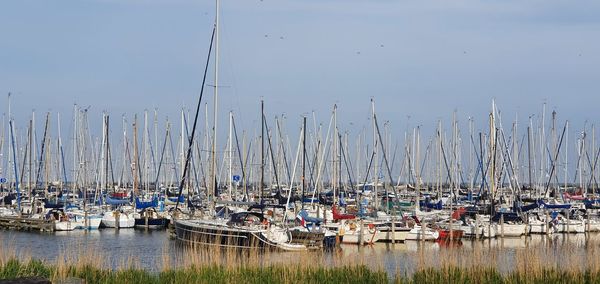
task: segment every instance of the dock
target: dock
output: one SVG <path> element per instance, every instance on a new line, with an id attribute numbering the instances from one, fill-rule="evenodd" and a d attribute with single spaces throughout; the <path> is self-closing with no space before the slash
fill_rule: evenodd
<path id="1" fill-rule="evenodd" d="M 22 230 L 31 231 L 50 232 L 54 231 L 54 222 L 50 220 L 34 219 L 30 218 L 14 217 L 0 217 L 0 228 L 5 229 Z"/>

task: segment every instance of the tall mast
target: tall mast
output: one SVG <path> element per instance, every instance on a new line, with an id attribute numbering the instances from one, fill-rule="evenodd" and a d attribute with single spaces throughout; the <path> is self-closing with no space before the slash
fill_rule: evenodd
<path id="1" fill-rule="evenodd" d="M 3 157 L 5 141 L 6 125 L 5 120 L 7 115 L 3 114 L 2 119 L 2 127 L 0 141 L 0 176 L 5 176 L 4 173 L 4 155 Z"/>
<path id="2" fill-rule="evenodd" d="M 229 197 L 233 200 L 234 200 L 232 195 L 233 177 L 233 151 L 232 147 L 233 141 L 233 125 L 232 127 L 233 121 L 233 114 L 230 110 L 229 115 L 229 141 L 228 145 L 229 157 L 229 186 L 228 184 Z"/>
<path id="3" fill-rule="evenodd" d="M 376 148 L 377 142 L 376 124 L 375 119 L 375 106 L 374 101 L 375 100 L 371 99 L 372 110 L 372 114 L 371 118 L 373 123 L 373 155 L 374 169 L 373 173 L 374 177 L 374 208 L 378 208 L 378 191 L 379 175 L 379 171 L 378 164 L 379 166 L 377 151 L 377 146 Z"/>
<path id="4" fill-rule="evenodd" d="M 32 150 L 33 140 L 32 133 L 33 125 L 33 121 L 31 120 L 29 121 L 28 142 L 29 143 L 28 150 L 28 187 L 29 197 L 31 201 L 33 201 L 33 197 L 32 190 L 33 189 L 32 182 L 33 163 L 32 154 L 33 156 Z M 24 171 L 23 174 L 24 176 Z"/>
<path id="5" fill-rule="evenodd" d="M 12 117 L 11 114 L 12 116 L 11 111 L 11 94 L 9 91 L 8 96 L 8 115 L 9 121 L 10 121 Z"/>
<path id="6" fill-rule="evenodd" d="M 141 165 L 143 170 L 143 180 L 140 181 L 140 183 L 143 183 L 142 189 L 143 188 L 149 189 L 149 173 L 148 150 L 149 139 L 148 130 L 148 111 L 144 109 L 144 127 L 142 137 L 142 141 L 143 161 L 143 165 Z"/>
<path id="7" fill-rule="evenodd" d="M 473 147 L 469 146 L 469 190 L 471 193 L 474 187 L 474 162 Z M 473 133 L 474 132 L 473 119 L 472 117 L 469 117 L 469 133 L 471 141 L 472 141 Z"/>
<path id="8" fill-rule="evenodd" d="M 546 103 L 543 103 L 542 115 L 540 139 L 540 176 L 539 180 L 540 184 L 539 188 L 541 189 L 543 184 L 545 183 L 544 179 L 546 176 L 546 164 L 548 159 L 547 159 L 545 154 L 546 149 L 545 138 L 545 125 L 546 107 Z"/>
<path id="9" fill-rule="evenodd" d="M 490 122 L 489 120 L 490 128 L 490 157 L 491 161 L 490 178 L 490 182 L 491 186 L 489 199 L 490 199 L 491 212 L 490 216 L 494 216 L 494 203 L 496 187 L 496 179 L 495 175 L 496 171 L 496 140 L 495 117 L 495 109 L 493 104 L 492 112 L 490 114 Z"/>
<path id="10" fill-rule="evenodd" d="M 133 146 L 134 158 L 132 164 L 133 186 L 132 190 L 134 195 L 137 195 L 138 177 L 137 169 L 138 165 L 137 166 L 138 161 L 137 136 L 137 115 L 134 116 L 133 129 Z"/>
<path id="11" fill-rule="evenodd" d="M 73 140 L 72 144 L 73 150 L 73 167 L 72 172 L 73 172 L 71 184 L 74 192 L 77 187 L 77 172 L 78 166 L 77 151 L 78 145 L 77 141 L 78 123 L 77 124 L 78 117 L 78 113 L 77 106 L 75 103 L 73 111 L 73 122 L 74 126 L 73 131 Z M 84 197 L 84 205 L 85 203 L 85 196 Z M 85 194 L 85 190 L 84 193 Z"/>
<path id="12" fill-rule="evenodd" d="M 442 136 L 442 123 L 440 119 L 438 122 L 438 133 L 437 137 L 439 141 L 438 142 L 438 157 L 437 178 L 437 193 L 438 197 L 442 197 L 442 168 L 443 158 L 442 149 L 443 145 Z M 416 194 L 419 195 L 421 194 Z"/>
<path id="13" fill-rule="evenodd" d="M 332 184 L 334 203 L 335 201 L 336 193 L 338 182 L 337 163 L 337 156 L 338 158 L 337 152 L 339 145 L 338 137 L 337 120 L 337 104 L 334 104 L 333 116 L 334 124 L 333 138 L 332 157 L 332 178 L 331 182 Z"/>
<path id="14" fill-rule="evenodd" d="M 210 182 L 211 186 L 207 188 L 212 189 L 208 194 L 210 200 L 210 195 L 217 192 L 216 183 L 216 156 L 217 134 L 218 103 L 218 95 L 219 55 L 219 15 L 220 1 L 216 0 L 215 23 L 215 62 L 214 71 L 215 75 L 214 90 L 214 102 L 213 111 L 214 115 L 213 120 L 213 133 L 212 154 L 211 173 Z"/>
<path id="15" fill-rule="evenodd" d="M 558 145 L 557 143 L 556 122 L 556 114 L 557 114 L 555 110 L 553 110 L 552 115 L 551 129 L 552 143 L 552 156 L 556 154 Z M 560 186 L 558 182 L 558 174 L 556 175 L 557 179 L 556 187 L 557 193 Z M 559 163 L 558 159 L 554 161 L 552 161 L 553 164 L 558 165 Z M 557 156 L 557 158 L 559 157 L 561 156 Z"/>
<path id="16" fill-rule="evenodd" d="M 38 158 L 40 159 L 38 161 L 37 154 L 38 156 L 37 145 L 37 138 L 35 124 L 36 126 L 35 111 L 34 109 L 32 112 L 32 122 L 33 120 L 32 129 L 32 136 L 33 142 L 34 140 L 33 146 L 31 149 L 31 154 L 34 155 L 34 174 L 36 174 L 36 178 L 35 182 L 33 186 L 37 188 L 39 179 L 38 176 L 39 172 L 41 169 L 41 164 L 38 165 L 36 169 L 35 164 L 37 163 L 41 163 L 42 159 L 42 157 Z M 17 163 L 17 160 L 15 160 L 15 163 Z"/>
<path id="17" fill-rule="evenodd" d="M 127 131 L 127 126 L 125 116 L 124 114 L 122 117 L 123 144 L 122 147 L 122 158 L 123 168 L 122 166 L 123 171 L 122 176 L 118 183 L 118 188 L 124 187 L 125 183 L 126 185 L 125 178 L 126 169 L 127 161 L 127 156 L 129 152 L 128 146 Z"/>
<path id="18" fill-rule="evenodd" d="M 154 143 L 156 151 L 158 151 L 159 144 L 158 143 L 158 110 L 156 107 L 154 110 L 154 137 L 155 143 Z M 159 172 L 159 168 L 158 170 L 159 165 L 157 165 L 155 159 L 153 159 L 153 162 L 154 176 L 158 176 Z M 155 192 L 158 191 L 158 187 L 159 187 L 157 183 L 156 184 L 155 182 L 154 187 Z"/>
<path id="19" fill-rule="evenodd" d="M 106 168 L 103 166 L 107 163 L 105 163 L 105 159 L 107 158 L 105 154 L 106 153 L 105 149 L 106 145 L 106 113 L 102 113 L 102 137 L 100 157 L 101 166 L 99 170 L 100 176 L 99 192 L 102 194 L 103 190 L 106 189 L 105 178 L 105 172 L 104 172 Z"/>
<path id="20" fill-rule="evenodd" d="M 194 121 L 191 134 L 188 141 L 190 146 L 187 149 L 186 161 L 183 170 L 182 178 L 179 184 L 177 200 L 175 210 L 177 210 L 179 203 L 179 197 L 181 196 L 183 187 L 185 182 L 193 146 L 193 142 L 197 125 L 198 116 L 200 111 L 201 104 L 204 91 L 204 87 L 206 84 L 206 78 L 210 60 L 210 53 L 211 55 L 213 45 L 215 32 L 216 28 L 215 27 L 212 34 L 208 54 L 201 86 L 200 95 L 198 99 L 198 103 L 196 109 Z M 211 178 L 214 176 L 215 155 L 213 155 L 213 163 L 212 167 L 213 171 Z M 207 195 L 209 202 L 210 200 L 210 191 Z M 213 143 L 213 152 L 215 152 L 215 146 Z M 214 186 L 214 179 L 212 182 Z"/>
<path id="21" fill-rule="evenodd" d="M 302 163 L 302 175 L 301 179 L 302 183 L 302 194 L 301 199 L 302 209 L 304 209 L 304 205 L 305 185 L 306 185 L 305 181 L 305 177 L 306 157 L 306 130 L 307 118 L 305 115 L 303 118 L 303 135 L 302 142 L 303 146 Z"/>
<path id="22" fill-rule="evenodd" d="M 420 126 L 416 126 L 415 137 L 416 143 L 415 149 L 415 153 L 416 157 L 414 162 L 415 168 L 415 175 L 416 179 L 415 183 L 418 194 L 420 194 L 421 182 L 421 174 L 419 160 L 420 162 Z M 389 148 L 388 151 L 389 153 Z"/>
<path id="23" fill-rule="evenodd" d="M 185 149 L 186 135 L 186 131 L 184 123 L 185 117 L 184 108 L 182 108 L 181 111 L 180 123 L 181 127 L 180 140 L 181 138 L 180 145 L 180 167 L 183 173 L 183 170 L 185 166 Z"/>
<path id="24" fill-rule="evenodd" d="M 263 189 L 264 181 L 264 165 L 265 167 L 264 142 L 265 129 L 264 124 L 265 126 L 264 119 L 264 102 L 261 98 L 261 155 L 260 176 L 259 193 L 261 204 L 262 202 Z"/>
<path id="25" fill-rule="evenodd" d="M 52 158 L 50 154 L 51 152 L 51 143 L 52 141 L 48 135 L 45 140 L 46 147 L 45 154 L 44 162 L 45 176 L 45 187 L 46 193 L 47 195 L 49 189 L 50 183 L 49 178 L 50 180 L 50 170 L 52 163 L 51 158 Z M 48 118 L 49 116 L 50 112 L 49 114 L 48 112 Z"/>
<path id="26" fill-rule="evenodd" d="M 108 192 L 109 170 L 110 157 L 109 138 L 109 115 L 105 113 L 105 123 L 104 121 L 105 127 L 105 133 L 104 135 L 105 139 L 104 143 L 105 143 L 104 147 L 105 147 L 104 155 L 105 163 L 103 166 L 105 167 L 104 178 L 104 186 L 107 190 Z"/>
<path id="27" fill-rule="evenodd" d="M 17 195 L 17 204 L 18 214 L 21 215 L 21 196 L 19 188 L 19 184 L 18 169 L 16 162 L 17 161 L 16 156 L 16 151 L 14 133 L 14 126 L 13 121 L 11 118 L 9 121 L 10 126 L 11 140 L 12 147 L 13 161 L 14 170 L 15 184 L 15 188 Z"/>
<path id="28" fill-rule="evenodd" d="M 592 184 L 592 180 L 596 180 L 595 172 L 596 166 L 597 165 L 593 164 L 591 170 L 591 174 L 590 181 L 589 185 L 592 193 L 595 193 L 597 182 L 593 183 Z M 598 157 L 596 156 L 595 143 L 595 126 L 596 125 L 592 124 L 592 141 L 590 145 L 590 149 L 592 153 L 592 157 Z"/>
<path id="29" fill-rule="evenodd" d="M 532 127 L 531 129 L 532 123 L 532 119 L 530 116 L 530 123 L 528 127 L 527 126 L 528 135 L 527 133 L 528 149 L 528 172 L 529 188 L 533 190 L 532 173 L 533 168 L 532 163 L 532 146 L 531 142 L 532 134 Z"/>
<path id="30" fill-rule="evenodd" d="M 9 91 L 8 96 L 8 110 L 9 130 L 11 134 L 12 132 L 12 123 L 11 104 L 11 94 Z M 12 147 L 8 147 L 8 167 L 10 168 L 12 164 L 14 161 L 12 153 L 13 149 Z M 10 173 L 10 170 L 7 169 L 7 173 Z M 12 136 L 11 138 L 11 144 L 12 142 Z"/>
<path id="31" fill-rule="evenodd" d="M 513 153 L 512 156 L 514 160 L 513 169 L 513 173 L 515 181 L 520 182 L 519 176 L 520 168 L 520 157 L 518 149 L 518 143 L 519 145 L 518 139 L 519 135 L 518 134 L 518 115 L 516 115 L 515 120 L 513 124 L 512 137 L 513 142 L 512 143 L 512 149 Z M 517 189 L 519 196 L 521 193 L 521 188 L 517 188 L 516 191 Z"/>
<path id="32" fill-rule="evenodd" d="M 60 181 L 60 187 L 61 191 L 62 191 L 67 181 L 66 167 L 65 162 L 63 149 L 61 133 L 61 128 L 60 113 L 58 113 L 57 116 L 58 139 L 58 159 L 59 163 L 58 177 Z M 62 172 L 62 176 L 61 178 L 61 174 Z"/>
<path id="33" fill-rule="evenodd" d="M 246 143 L 246 132 L 242 130 L 242 153 L 241 164 L 243 176 L 244 194 L 244 201 L 248 201 L 249 198 L 248 193 L 248 182 L 250 174 L 250 173 L 246 172 L 248 171 L 247 164 L 248 156 L 248 151 Z M 251 168 L 250 166 L 250 170 L 251 172 Z"/>
<path id="34" fill-rule="evenodd" d="M 568 150 L 565 150 L 565 160 L 564 173 L 565 177 L 564 184 L 564 188 L 565 192 L 567 190 L 568 182 Z M 566 129 L 566 141 L 565 145 L 569 145 L 568 140 L 569 135 L 567 134 L 569 133 L 568 128 L 568 120 L 565 125 Z"/>
<path id="35" fill-rule="evenodd" d="M 210 140 L 210 135 L 209 120 L 208 103 L 205 103 L 204 107 L 205 109 L 205 122 L 204 143 L 204 148 L 202 149 L 206 149 L 205 159 L 205 163 L 208 165 L 211 156 L 211 151 L 207 150 L 211 147 Z M 209 182 L 212 168 L 212 163 L 208 166 L 209 176 L 204 178 L 204 185 L 207 191 L 210 191 L 211 187 L 208 183 Z"/>

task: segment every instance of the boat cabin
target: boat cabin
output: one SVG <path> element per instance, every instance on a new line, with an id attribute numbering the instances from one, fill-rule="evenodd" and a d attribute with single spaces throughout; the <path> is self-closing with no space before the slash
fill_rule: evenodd
<path id="1" fill-rule="evenodd" d="M 230 220 L 227 223 L 227 225 L 232 226 L 244 226 L 261 225 L 266 220 L 262 214 L 257 212 L 238 212 L 240 213 L 235 213 L 230 216 Z"/>

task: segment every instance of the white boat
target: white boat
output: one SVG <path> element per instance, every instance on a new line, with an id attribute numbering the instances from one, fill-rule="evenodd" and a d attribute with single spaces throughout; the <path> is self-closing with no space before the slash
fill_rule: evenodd
<path id="1" fill-rule="evenodd" d="M 523 235 L 527 235 L 528 231 L 528 227 L 526 224 L 516 223 L 505 223 L 502 225 L 497 225 L 496 230 L 496 236 L 507 237 L 519 237 Z"/>
<path id="2" fill-rule="evenodd" d="M 360 224 L 353 220 L 348 221 L 340 223 L 338 227 L 338 235 L 341 237 L 342 243 L 351 244 L 372 244 L 378 241 L 383 236 L 377 229 L 374 225 L 370 225 L 364 224 L 364 228 L 361 230 Z"/>
<path id="3" fill-rule="evenodd" d="M 460 231 L 461 229 L 464 233 L 464 237 L 471 238 L 477 237 L 481 237 L 483 234 L 483 229 L 480 227 L 475 226 L 475 224 L 467 224 L 460 226 Z"/>
<path id="4" fill-rule="evenodd" d="M 63 221 L 56 220 L 54 226 L 54 230 L 57 231 L 72 231 L 83 227 L 83 221 L 78 221 L 74 219 L 71 219 L 67 220 L 61 220 Z"/>
<path id="5" fill-rule="evenodd" d="M 419 225 L 415 225 L 415 227 L 409 231 L 406 237 L 406 240 L 414 240 L 418 241 L 422 240 L 429 241 L 435 241 L 439 236 L 439 232 L 426 227 L 424 228 Z"/>
<path id="6" fill-rule="evenodd" d="M 586 221 L 590 223 L 585 225 L 587 226 L 589 232 L 599 232 L 600 230 L 600 221 L 592 219 L 589 219 Z"/>
<path id="7" fill-rule="evenodd" d="M 387 226 L 377 228 L 380 236 L 379 241 L 392 242 L 392 241 L 399 242 L 404 242 L 406 239 L 411 229 L 407 227 L 403 227 L 397 226 L 392 230 L 391 226 L 387 225 Z"/>
<path id="8" fill-rule="evenodd" d="M 530 217 L 529 220 L 528 225 L 529 233 L 532 234 L 550 234 L 554 233 L 558 231 L 556 226 L 551 222 L 549 223 L 544 220 L 539 219 L 534 217 Z"/>
<path id="9" fill-rule="evenodd" d="M 50 209 L 45 215 L 45 220 L 52 220 L 54 223 L 54 231 L 71 231 L 76 229 L 82 225 L 82 222 L 79 221 L 71 215 L 66 213 L 61 209 Z"/>
<path id="10" fill-rule="evenodd" d="M 558 218 L 558 224 L 557 222 L 558 231 L 562 233 L 585 233 L 585 225 L 583 221 L 579 220 L 570 220 L 565 218 L 559 217 Z"/>
<path id="11" fill-rule="evenodd" d="M 92 230 L 96 230 L 99 229 L 102 220 L 102 216 L 100 215 L 88 215 L 87 218 L 87 222 L 84 221 L 84 225 L 83 225 L 82 229 Z M 84 218 L 86 217 L 81 217 Z"/>
<path id="12" fill-rule="evenodd" d="M 489 223 L 489 221 L 481 225 L 483 233 L 483 238 L 494 238 L 499 235 L 499 232 L 498 225 L 494 223 Z"/>
<path id="13" fill-rule="evenodd" d="M 135 225 L 135 219 L 132 214 L 119 211 L 121 210 L 111 211 L 105 212 L 102 218 L 102 223 L 105 227 L 110 228 L 133 228 Z"/>
<path id="14" fill-rule="evenodd" d="M 464 222 L 456 222 L 460 225 L 459 229 L 463 231 L 463 236 L 467 238 L 493 238 L 496 236 L 495 231 L 495 224 L 490 224 L 489 220 L 489 216 L 477 215 L 477 218 L 466 218 Z"/>
<path id="15" fill-rule="evenodd" d="M 87 217 L 84 212 L 72 212 L 73 217 L 77 220 L 81 222 L 81 226 L 76 229 L 81 229 L 94 230 L 99 229 L 103 216 L 98 214 L 89 214 L 88 212 Z"/>

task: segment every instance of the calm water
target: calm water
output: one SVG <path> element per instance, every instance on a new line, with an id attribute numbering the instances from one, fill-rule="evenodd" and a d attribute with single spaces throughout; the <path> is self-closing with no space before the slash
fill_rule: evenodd
<path id="1" fill-rule="evenodd" d="M 308 256 L 322 258 L 325 263 L 359 263 L 364 263 L 384 269 L 392 274 L 412 272 L 419 262 L 424 260 L 432 266 L 445 255 L 451 255 L 459 261 L 463 258 L 476 253 L 485 255 L 493 252 L 496 265 L 501 271 L 510 271 L 517 261 L 517 254 L 521 251 L 540 249 L 554 257 L 558 265 L 576 257 L 586 259 L 591 253 L 590 246 L 598 247 L 600 243 L 600 234 L 576 234 L 567 235 L 557 234 L 549 237 L 541 236 L 487 240 L 483 241 L 467 240 L 451 246 L 430 242 L 423 243 L 411 242 L 396 245 L 381 243 L 363 247 L 344 245 L 338 251 L 326 253 L 314 253 Z M 22 257 L 30 257 L 52 261 L 65 256 L 65 252 L 103 258 L 105 262 L 115 268 L 128 264 L 132 264 L 150 270 L 159 270 L 165 267 L 165 259 L 169 261 L 166 266 L 177 266 L 179 262 L 175 256 L 183 256 L 184 248 L 171 239 L 166 231 L 148 231 L 128 229 L 116 230 L 110 228 L 93 231 L 82 231 L 44 233 L 9 231 L 0 231 L 0 242 L 5 252 L 13 252 Z M 297 253 L 276 253 L 263 256 L 268 260 L 275 259 L 280 262 L 297 258 Z M 565 252 L 571 254 L 569 259 L 564 257 Z"/>
<path id="2" fill-rule="evenodd" d="M 41 233 L 35 232 L 7 231 L 0 231 L 0 238 L 5 250 L 16 253 L 21 256 L 54 261 L 61 256 L 65 256 L 65 252 L 79 254 L 92 254 L 106 259 L 112 266 L 117 267 L 128 261 L 133 261 L 138 265 L 144 268 L 155 270 L 162 260 L 164 255 L 175 249 L 175 242 L 169 239 L 168 232 L 164 231 L 148 231 L 129 229 L 117 230 L 113 229 L 87 230 L 78 230 L 67 232 Z"/>

